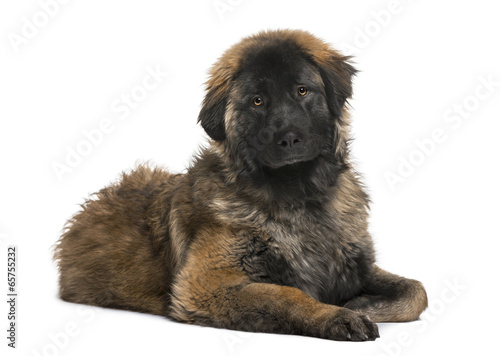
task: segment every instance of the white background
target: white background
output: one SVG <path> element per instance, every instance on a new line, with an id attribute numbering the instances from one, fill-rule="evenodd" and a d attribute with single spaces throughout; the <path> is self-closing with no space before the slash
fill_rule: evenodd
<path id="1" fill-rule="evenodd" d="M 168 355 L 172 354 L 239 355 L 294 354 L 406 355 L 474 354 L 498 344 L 498 253 L 499 185 L 500 87 L 499 10 L 492 1 L 234 1 L 118 1 L 76 0 L 43 9 L 40 5 L 51 1 L 18 0 L 0 4 L 1 39 L 0 44 L 0 165 L 0 285 L 0 346 L 1 354 L 16 355 Z M 57 270 L 51 259 L 52 249 L 67 218 L 76 212 L 85 197 L 117 178 L 120 172 L 146 160 L 182 172 L 198 148 L 206 143 L 206 136 L 196 124 L 208 68 L 227 47 L 257 30 L 294 27 L 309 31 L 354 56 L 358 73 L 353 101 L 353 156 L 372 197 L 371 231 L 377 248 L 379 264 L 390 271 L 423 281 L 432 305 L 416 323 L 380 325 L 381 339 L 366 343 L 342 343 L 303 337 L 243 333 L 178 324 L 157 316 L 78 306 L 57 299 Z M 19 247 L 18 350 L 6 347 L 7 311 L 6 254 L 9 243 Z M 155 89 L 146 91 L 139 87 L 151 68 L 169 73 Z M 68 151 L 79 147 L 87 150 L 80 161 L 73 158 L 71 169 L 58 178 L 53 165 L 67 165 Z M 122 96 L 146 94 L 128 114 L 115 112 Z M 103 121 L 113 126 L 89 147 L 83 130 L 94 132 Z M 387 180 L 388 171 L 401 178 L 391 187 Z M 229 4 L 224 13 L 218 13 L 213 4 Z M 438 142 L 429 142 L 435 131 L 441 132 Z"/>

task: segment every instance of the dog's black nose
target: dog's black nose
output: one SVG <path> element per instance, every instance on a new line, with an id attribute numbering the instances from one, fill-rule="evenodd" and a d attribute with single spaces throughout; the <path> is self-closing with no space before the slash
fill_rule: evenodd
<path id="1" fill-rule="evenodd" d="M 301 132 L 297 131 L 288 131 L 282 135 L 278 138 L 277 143 L 280 146 L 285 149 L 292 149 L 300 145 L 303 141 L 303 135 Z"/>

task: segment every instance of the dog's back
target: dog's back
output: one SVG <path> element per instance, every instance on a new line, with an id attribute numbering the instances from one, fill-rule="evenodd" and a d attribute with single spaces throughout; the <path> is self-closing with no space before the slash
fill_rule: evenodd
<path id="1" fill-rule="evenodd" d="M 125 309 L 164 315 L 170 286 L 169 266 L 164 265 L 169 261 L 164 257 L 168 236 L 163 236 L 164 241 L 155 240 L 152 235 L 150 218 L 148 212 L 161 190 L 163 198 L 168 193 L 170 186 L 176 183 L 178 177 L 159 169 L 151 169 L 146 166 L 141 166 L 128 174 L 124 174 L 119 182 L 103 189 L 97 193 L 82 206 L 82 210 L 69 221 L 55 251 L 55 256 L 58 261 L 60 272 L 60 295 L 63 300 L 93 305 Z M 162 202 L 163 210 L 170 208 Z"/>

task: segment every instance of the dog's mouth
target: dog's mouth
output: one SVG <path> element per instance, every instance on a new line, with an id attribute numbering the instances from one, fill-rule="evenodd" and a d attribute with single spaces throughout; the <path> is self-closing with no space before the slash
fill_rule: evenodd
<path id="1" fill-rule="evenodd" d="M 312 152 L 308 154 L 291 155 L 281 159 L 273 159 L 269 158 L 264 160 L 263 165 L 271 169 L 276 169 L 288 167 L 291 168 L 298 166 L 302 163 L 308 162 L 313 160 L 317 157 L 318 153 L 316 152 Z"/>
<path id="2" fill-rule="evenodd" d="M 264 165 L 274 169 L 289 166 L 293 166 L 302 163 L 314 160 L 318 156 L 320 152 L 319 148 L 312 142 L 307 142 L 307 147 L 303 147 L 299 150 L 295 150 L 295 152 L 283 152 L 283 150 L 277 152 L 275 151 L 268 152 L 264 155 L 263 160 Z"/>
<path id="3" fill-rule="evenodd" d="M 295 156 L 289 157 L 284 160 L 277 162 L 268 162 L 268 166 L 271 168 L 281 168 L 287 166 L 292 166 L 297 165 L 300 163 L 309 161 L 315 158 L 317 156 L 315 155 L 311 155 L 305 156 L 301 155 L 299 156 Z"/>
<path id="4" fill-rule="evenodd" d="M 293 160 L 287 161 L 291 163 L 288 163 L 279 165 L 275 164 L 273 166 L 267 165 L 262 167 L 262 171 L 267 177 L 272 178 L 279 181 L 283 181 L 291 182 L 299 180 L 309 171 L 314 163 L 314 159 L 309 159 L 307 160 Z"/>

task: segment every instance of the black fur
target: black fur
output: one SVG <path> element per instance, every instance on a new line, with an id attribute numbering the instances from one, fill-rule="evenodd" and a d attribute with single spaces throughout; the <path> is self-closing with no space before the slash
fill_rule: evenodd
<path id="1" fill-rule="evenodd" d="M 345 103 L 352 94 L 352 77 L 356 73 L 349 60 L 307 32 L 282 30 L 262 33 L 245 39 L 223 55 L 212 69 L 199 121 L 213 141 L 195 159 L 185 174 L 174 174 L 143 166 L 122 177 L 121 181 L 103 189 L 69 222 L 56 250 L 60 271 L 60 296 L 68 301 L 161 314 L 186 323 L 260 332 L 290 333 L 339 340 L 366 341 L 379 337 L 375 321 L 414 321 L 428 303 L 425 291 L 419 282 L 390 274 L 376 266 L 373 245 L 368 229 L 368 198 L 349 160 L 348 141 L 349 117 Z"/>

